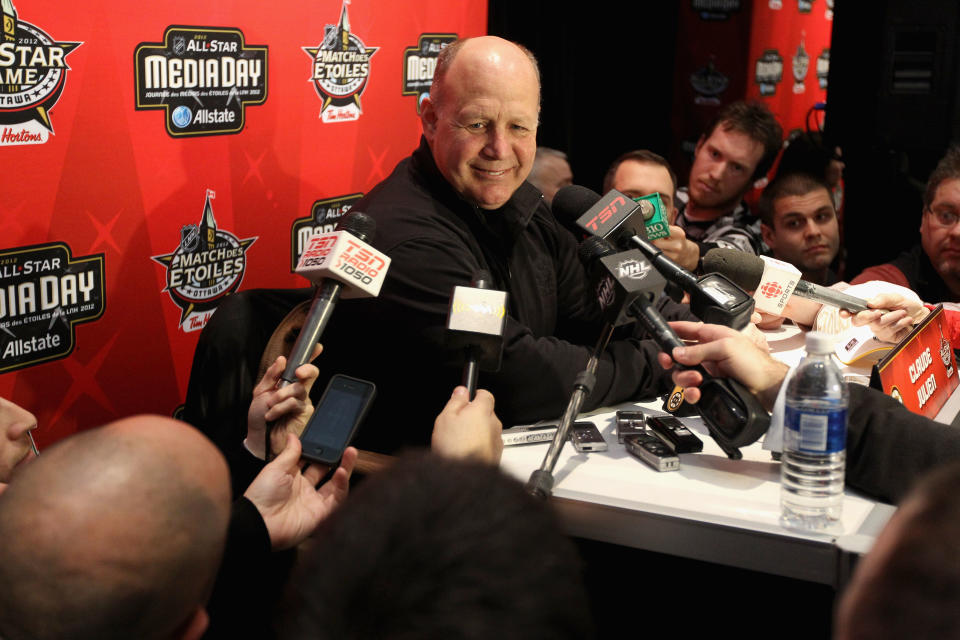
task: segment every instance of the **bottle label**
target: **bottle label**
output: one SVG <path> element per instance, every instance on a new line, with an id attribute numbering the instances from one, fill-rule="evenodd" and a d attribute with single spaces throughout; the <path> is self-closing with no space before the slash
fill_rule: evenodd
<path id="1" fill-rule="evenodd" d="M 797 451 L 811 453 L 836 453 L 845 450 L 847 415 L 847 409 L 818 409 L 806 407 L 801 408 L 786 406 L 784 418 L 784 444 L 787 449 Z"/>

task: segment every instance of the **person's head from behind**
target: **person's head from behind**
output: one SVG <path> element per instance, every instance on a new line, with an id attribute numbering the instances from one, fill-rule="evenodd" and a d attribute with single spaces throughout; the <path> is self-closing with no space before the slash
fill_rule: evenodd
<path id="1" fill-rule="evenodd" d="M 632 198 L 647 196 L 654 193 L 659 193 L 668 217 L 671 223 L 676 215 L 675 197 L 677 186 L 677 177 L 667 161 L 662 156 L 644 149 L 627 152 L 618 157 L 610 166 L 605 176 L 603 190 L 605 194 L 611 189 L 615 189 Z"/>
<path id="2" fill-rule="evenodd" d="M 206 625 L 205 605 L 221 559 L 229 515 L 230 489 L 226 463 L 214 446 L 194 428 L 160 416 L 139 416 L 75 435 L 53 446 L 20 474 L 0 498 L 0 633 L 5 640 L 70 638 L 80 639 L 200 637 Z"/>
<path id="3" fill-rule="evenodd" d="M 920 229 L 922 247 L 939 275 L 953 287 L 960 285 L 960 208 L 960 147 L 954 146 L 949 149 L 930 176 L 925 191 L 923 201 L 924 206 Z"/>
<path id="4" fill-rule="evenodd" d="M 688 183 L 690 201 L 698 207 L 722 210 L 732 210 L 754 182 L 765 175 L 772 165 L 782 144 L 782 129 L 772 112 L 763 104 L 755 102 L 735 102 L 722 109 L 697 143 Z"/>
<path id="5" fill-rule="evenodd" d="M 429 97 L 422 102 L 421 119 L 424 133 L 439 171 L 461 198 L 483 209 L 498 209 L 506 203 L 530 174 L 536 150 L 536 136 L 539 120 L 540 88 L 539 72 L 532 54 L 518 45 L 494 36 L 485 36 L 458 41 L 444 48 L 439 54 Z"/>
<path id="6" fill-rule="evenodd" d="M 33 414 L 23 408 L 4 398 L 0 397 L 0 483 L 9 482 L 15 470 L 18 471 L 34 458 L 29 431 L 37 427 L 37 421 Z"/>
<path id="7" fill-rule="evenodd" d="M 960 492 L 960 464 L 955 464 L 937 470 L 923 478 L 906 498 L 878 537 L 872 549 L 860 562 L 837 608 L 834 637 L 840 640 L 876 640 L 910 638 L 960 638 Z"/>
<path id="8" fill-rule="evenodd" d="M 559 189 L 572 184 L 573 176 L 566 154 L 558 150 L 543 146 L 537 147 L 533 167 L 527 180 L 540 190 L 548 204 L 552 203 L 553 198 Z"/>
<path id="9" fill-rule="evenodd" d="M 570 542 L 561 533 L 547 505 L 529 496 L 518 482 L 504 476 L 498 469 L 477 462 L 449 460 L 433 455 L 404 456 L 395 465 L 362 483 L 345 506 L 318 530 L 314 546 L 291 586 L 291 607 L 285 639 L 401 637 L 436 638 L 581 638 L 591 635 L 579 560 Z"/>
<path id="10" fill-rule="evenodd" d="M 774 257 L 794 265 L 801 271 L 805 279 L 820 282 L 839 251 L 839 226 L 831 195 L 823 180 L 812 175 L 800 173 L 785 174 L 780 173 L 774 181 L 768 185 L 762 194 L 758 206 L 764 242 L 769 246 Z"/>

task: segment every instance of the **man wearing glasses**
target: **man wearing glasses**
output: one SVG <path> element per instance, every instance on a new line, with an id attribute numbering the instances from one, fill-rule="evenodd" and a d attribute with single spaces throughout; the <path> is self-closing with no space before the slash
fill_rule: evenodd
<path id="1" fill-rule="evenodd" d="M 924 196 L 924 207 L 920 226 L 921 244 L 903 253 L 892 262 L 871 267 L 865 270 L 853 280 L 853 284 L 874 280 L 882 280 L 908 287 L 917 293 L 923 301 L 934 302 L 960 302 L 960 212 L 960 147 L 951 147 L 940 161 L 928 180 Z"/>

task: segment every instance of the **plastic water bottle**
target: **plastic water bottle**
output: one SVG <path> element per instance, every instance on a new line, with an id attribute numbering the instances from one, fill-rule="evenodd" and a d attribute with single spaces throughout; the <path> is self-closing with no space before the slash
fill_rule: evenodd
<path id="1" fill-rule="evenodd" d="M 809 531 L 838 530 L 842 507 L 845 466 L 845 451 L 849 397 L 842 375 L 833 358 L 834 337 L 817 331 L 806 334 L 806 354 L 788 384 L 785 402 L 783 448 L 781 471 L 781 522 L 785 527 Z"/>

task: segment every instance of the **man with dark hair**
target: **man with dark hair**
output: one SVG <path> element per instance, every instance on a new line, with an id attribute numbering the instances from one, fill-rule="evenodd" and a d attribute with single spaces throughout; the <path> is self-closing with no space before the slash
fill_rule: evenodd
<path id="1" fill-rule="evenodd" d="M 677 176 L 665 158 L 649 150 L 642 149 L 627 152 L 618 157 L 610 166 L 604 178 L 603 193 L 615 189 L 633 198 L 659 193 L 671 223 L 677 214 L 675 199 L 677 188 Z"/>
<path id="2" fill-rule="evenodd" d="M 794 265 L 800 270 L 802 279 L 829 287 L 837 281 L 837 277 L 829 268 L 839 249 L 839 232 L 837 216 L 829 190 L 823 181 L 811 175 L 802 173 L 780 174 L 763 192 L 758 204 L 763 240 L 769 247 L 773 257 Z"/>
<path id="3" fill-rule="evenodd" d="M 872 549 L 859 564 L 836 610 L 835 639 L 840 640 L 877 640 L 911 638 L 960 638 L 960 497 L 957 492 L 960 481 L 960 464 L 951 464 L 924 477 L 904 501 L 878 537 Z"/>
<path id="4" fill-rule="evenodd" d="M 548 204 L 552 204 L 553 197 L 559 189 L 572 184 L 573 176 L 566 154 L 561 151 L 547 147 L 538 146 L 536 152 L 532 168 L 528 181 L 540 190 Z"/>
<path id="5" fill-rule="evenodd" d="M 782 144 L 782 128 L 768 108 L 760 103 L 734 102 L 723 109 L 697 142 L 687 187 L 680 189 L 677 195 L 679 213 L 675 224 L 685 232 L 681 242 L 678 237 L 670 249 L 663 247 L 665 253 L 687 269 L 695 270 L 703 256 L 709 249 L 717 247 L 733 248 L 759 255 L 765 250 L 761 235 L 759 219 L 751 215 L 742 198 L 753 183 L 763 177 L 770 168 Z"/>
<path id="6" fill-rule="evenodd" d="M 226 463 L 210 442 L 192 427 L 160 416 L 139 416 L 81 433 L 56 444 L 23 470 L 0 497 L 0 634 L 6 640 L 59 638 L 108 640 L 112 638 L 196 638 L 202 634 L 208 621 L 202 605 L 210 594 L 224 547 L 230 510 L 230 487 Z"/>
<path id="7" fill-rule="evenodd" d="M 299 568 L 290 588 L 291 602 L 284 639 L 331 639 L 417 637 L 459 639 L 518 639 L 590 638 L 590 619 L 576 551 L 562 533 L 548 505 L 528 495 L 521 484 L 503 475 L 498 469 L 473 462 L 446 460 L 432 456 L 404 456 L 394 466 L 366 480 L 353 494 L 350 501 L 319 529 L 310 553 Z"/>
<path id="8" fill-rule="evenodd" d="M 960 147 L 952 146 L 940 161 L 928 180 L 923 199 L 923 208 L 920 227 L 921 243 L 903 253 L 892 262 L 867 268 L 853 280 L 853 284 L 874 280 L 883 280 L 907 287 L 916 292 L 922 300 L 932 303 L 960 301 L 960 212 Z"/>

